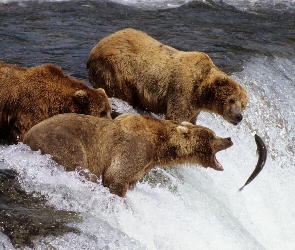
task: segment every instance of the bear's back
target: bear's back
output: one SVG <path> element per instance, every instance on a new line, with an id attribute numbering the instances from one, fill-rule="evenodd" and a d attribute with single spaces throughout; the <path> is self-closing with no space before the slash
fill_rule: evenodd
<path id="1" fill-rule="evenodd" d="M 0 86 L 2 87 L 6 86 L 8 87 L 10 86 L 10 82 L 12 81 L 16 83 L 18 82 L 18 79 L 28 70 L 25 68 L 14 65 L 10 65 L 0 61 Z"/>
<path id="2" fill-rule="evenodd" d="M 120 55 L 125 57 L 129 57 L 132 55 L 133 59 L 137 57 L 143 57 L 140 55 L 146 55 L 146 58 L 142 58 L 145 60 L 147 58 L 155 58 L 154 63 L 158 60 L 160 52 L 161 56 L 166 54 L 168 58 L 180 51 L 174 48 L 164 44 L 160 42 L 143 32 L 129 28 L 121 30 L 104 38 L 94 47 L 90 53 L 89 60 L 88 64 L 97 57 L 105 57 L 116 56 L 116 57 Z"/>
<path id="3" fill-rule="evenodd" d="M 44 64 L 34 67 L 28 68 L 24 73 L 24 79 L 26 79 L 27 84 L 35 85 L 37 83 L 36 82 L 46 88 L 46 86 L 50 87 L 58 88 L 56 87 L 65 88 L 84 89 L 89 87 L 82 81 L 80 81 L 68 75 L 64 74 L 61 68 L 53 64 Z"/>

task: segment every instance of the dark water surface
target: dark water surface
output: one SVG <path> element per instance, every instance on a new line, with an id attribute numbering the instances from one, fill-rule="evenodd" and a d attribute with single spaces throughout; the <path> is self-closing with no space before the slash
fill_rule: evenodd
<path id="1" fill-rule="evenodd" d="M 220 68 L 229 73 L 241 70 L 245 61 L 252 57 L 260 55 L 273 56 L 279 55 L 289 57 L 294 55 L 295 41 L 295 15 L 291 12 L 281 13 L 277 10 L 268 10 L 263 13 L 251 13 L 239 11 L 233 7 L 225 5 L 192 2 L 178 8 L 157 10 L 144 10 L 104 1 L 72 1 L 68 2 L 26 2 L 20 5 L 18 3 L 0 4 L 0 59 L 6 62 L 26 66 L 31 66 L 51 62 L 56 64 L 72 75 L 82 79 L 87 79 L 86 64 L 87 58 L 90 51 L 100 39 L 118 30 L 128 27 L 139 29 L 147 33 L 162 42 L 182 50 L 197 50 L 206 52 Z"/>

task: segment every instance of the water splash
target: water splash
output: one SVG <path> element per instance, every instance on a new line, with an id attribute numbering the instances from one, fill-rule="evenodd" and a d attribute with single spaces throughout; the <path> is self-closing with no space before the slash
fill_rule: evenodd
<path id="1" fill-rule="evenodd" d="M 289 249 L 295 248 L 295 213 L 295 200 L 290 196 L 294 188 L 294 146 L 295 102 L 293 96 L 295 86 L 293 72 L 295 60 L 284 58 L 255 58 L 245 66 L 244 70 L 233 75 L 249 92 L 250 100 L 249 106 L 246 110 L 244 120 L 237 126 L 230 125 L 220 117 L 202 112 L 197 123 L 211 128 L 220 136 L 230 136 L 234 143 L 233 147 L 218 153 L 217 157 L 226 170 L 220 172 L 195 166 L 182 166 L 178 168 L 162 169 L 154 169 L 132 190 L 128 191 L 125 199 L 110 194 L 108 190 L 98 183 L 91 183 L 74 172 L 65 172 L 63 168 L 54 162 L 49 155 L 42 155 L 38 152 L 34 152 L 22 144 L 0 147 L 1 168 L 10 168 L 18 171 L 20 184 L 26 191 L 38 196 L 44 195 L 49 205 L 65 210 L 74 211 L 83 217 L 83 221 L 70 224 L 81 231 L 79 235 L 72 233 L 57 237 L 51 236 L 36 240 L 34 249 L 42 249 L 46 246 L 52 246 L 61 249 L 85 248 L 92 249 L 102 246 L 118 249 L 274 249 L 282 248 Z M 256 132 L 264 139 L 269 151 L 269 156 L 263 170 L 258 177 L 241 192 L 237 191 L 252 172 L 257 162 L 256 145 L 253 136 Z M 124 103 L 112 100 L 123 111 L 136 112 Z M 6 236 L 0 234 L 0 240 L 7 249 L 12 249 Z"/>

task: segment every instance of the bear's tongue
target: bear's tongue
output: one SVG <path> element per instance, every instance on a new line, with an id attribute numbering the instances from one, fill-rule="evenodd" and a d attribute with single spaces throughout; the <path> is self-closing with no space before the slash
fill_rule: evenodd
<path id="1" fill-rule="evenodd" d="M 214 169 L 218 171 L 223 171 L 224 170 L 222 166 L 218 161 L 216 158 L 216 156 L 214 156 L 214 160 L 215 168 Z"/>

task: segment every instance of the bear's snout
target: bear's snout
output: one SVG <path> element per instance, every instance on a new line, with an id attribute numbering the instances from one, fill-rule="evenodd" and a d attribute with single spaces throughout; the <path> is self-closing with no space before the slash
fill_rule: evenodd
<path id="1" fill-rule="evenodd" d="M 236 121 L 239 122 L 243 119 L 243 115 L 241 114 L 237 114 L 236 117 Z"/>
<path id="2" fill-rule="evenodd" d="M 227 148 L 232 146 L 233 144 L 233 143 L 230 137 L 226 138 L 225 139 L 226 142 L 225 145 L 226 143 L 225 147 Z"/>
<path id="3" fill-rule="evenodd" d="M 226 138 L 220 138 L 216 140 L 215 139 L 214 145 L 215 153 L 220 151 L 223 150 L 224 150 L 232 146 L 233 144 L 233 143 L 230 137 Z"/>
<path id="4" fill-rule="evenodd" d="M 236 114 L 230 114 L 227 116 L 227 120 L 234 125 L 238 125 L 238 123 L 242 121 L 243 117 L 244 116 L 240 113 Z"/>

